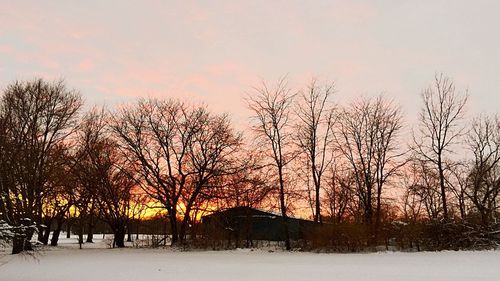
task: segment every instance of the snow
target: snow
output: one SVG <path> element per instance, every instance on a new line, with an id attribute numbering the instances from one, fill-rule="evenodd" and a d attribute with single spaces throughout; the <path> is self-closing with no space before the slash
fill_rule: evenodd
<path id="1" fill-rule="evenodd" d="M 422 281 L 441 280 L 500 280 L 500 251 L 458 251 L 409 253 L 393 252 L 354 254 L 326 254 L 255 250 L 242 249 L 231 251 L 197 251 L 183 252 L 170 249 L 138 249 L 134 248 L 116 249 L 105 249 L 106 245 L 103 241 L 93 244 L 85 244 L 82 250 L 77 249 L 78 245 L 72 240 L 63 241 L 60 247 L 53 248 L 47 247 L 34 257 L 19 255 L 0 255 L 0 280 L 11 281 L 26 280 L 49 281 L 92 281 L 96 280 L 115 281 L 138 280 L 218 280 L 271 280 L 275 281 L 312 280 L 418 280 Z"/>

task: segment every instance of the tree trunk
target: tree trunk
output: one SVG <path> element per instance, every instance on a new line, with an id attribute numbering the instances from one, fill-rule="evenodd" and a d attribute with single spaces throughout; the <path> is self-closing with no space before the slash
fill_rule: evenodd
<path id="1" fill-rule="evenodd" d="M 88 231 L 86 241 L 88 243 L 93 243 L 93 228 L 89 228 Z"/>
<path id="2" fill-rule="evenodd" d="M 379 236 L 381 221 L 381 212 L 382 214 L 381 206 L 381 202 L 382 184 L 378 182 L 377 187 L 377 192 L 376 205 L 375 224 L 372 235 L 373 237 L 374 242 L 377 243 Z"/>
<path id="3" fill-rule="evenodd" d="M 482 225 L 486 226 L 488 225 L 490 220 L 489 221 L 489 217 L 490 217 L 488 213 L 490 213 L 485 209 L 487 208 L 482 208 L 479 210 L 481 217 L 481 221 Z"/>
<path id="4" fill-rule="evenodd" d="M 125 247 L 124 241 L 125 239 L 125 227 L 121 225 L 117 225 L 114 231 L 114 246 L 121 248 Z"/>
<path id="5" fill-rule="evenodd" d="M 40 225 L 37 225 L 37 231 L 38 229 L 37 236 L 37 240 L 42 243 L 43 243 L 44 235 L 46 227 L 43 227 L 42 224 L 38 224 Z"/>
<path id="6" fill-rule="evenodd" d="M 93 232 L 94 224 L 93 213 L 90 213 L 89 220 L 87 226 L 87 237 L 86 242 L 91 243 L 93 243 Z"/>
<path id="7" fill-rule="evenodd" d="M 315 193 L 315 207 L 314 222 L 321 222 L 320 195 L 320 180 L 317 175 L 315 160 L 316 159 L 312 159 L 311 170 L 313 181 Z"/>
<path id="8" fill-rule="evenodd" d="M 132 242 L 131 231 L 130 223 L 127 227 L 127 242 Z"/>
<path id="9" fill-rule="evenodd" d="M 174 208 L 173 206 L 172 211 L 169 212 L 169 218 L 171 229 L 171 233 L 172 237 L 171 244 L 173 246 L 177 244 L 179 239 L 179 237 L 177 225 L 177 220 L 175 206 Z"/>
<path id="10" fill-rule="evenodd" d="M 71 234 L 71 224 L 69 220 L 68 220 L 66 224 L 66 238 L 69 239 Z"/>
<path id="11" fill-rule="evenodd" d="M 187 207 L 186 206 L 186 211 L 183 219 L 181 223 L 181 225 L 179 235 L 180 242 L 183 244 L 186 242 L 187 233 L 189 224 L 189 217 L 191 206 L 190 208 L 189 203 Z"/>
<path id="12" fill-rule="evenodd" d="M 80 218 L 80 224 L 78 234 L 78 239 L 80 250 L 82 247 L 82 245 L 84 241 L 83 237 L 84 233 L 84 230 L 83 223 Z"/>
<path id="13" fill-rule="evenodd" d="M 33 250 L 32 245 L 30 241 L 34 234 L 34 230 L 32 228 L 28 228 L 23 232 L 25 233 L 17 233 L 14 235 L 13 242 L 13 247 L 12 254 L 16 254 L 20 253 L 24 251 L 29 251 Z"/>
<path id="14" fill-rule="evenodd" d="M 60 220 L 57 220 L 57 226 L 52 235 L 51 242 L 51 246 L 57 246 L 60 233 L 62 229 L 62 223 L 63 225 L 62 219 L 58 219 Z"/>
<path id="15" fill-rule="evenodd" d="M 465 204 L 464 200 L 462 199 L 460 199 L 459 202 L 460 214 L 462 222 L 463 221 L 466 219 Z"/>
<path id="16" fill-rule="evenodd" d="M 284 183 L 282 167 L 280 166 L 278 167 L 279 173 L 280 194 L 280 204 L 282 216 L 283 220 L 282 221 L 284 231 L 285 239 L 285 244 L 286 250 L 291 250 L 291 246 L 289 234 L 288 219 L 285 201 Z"/>
<path id="17" fill-rule="evenodd" d="M 320 203 L 320 187 L 318 182 L 318 186 L 316 186 L 315 194 L 316 198 L 315 197 L 316 202 L 315 203 L 315 216 L 314 221 L 317 222 L 322 223 L 321 210 Z"/>
<path id="18" fill-rule="evenodd" d="M 93 243 L 93 229 L 94 225 L 91 223 L 89 223 L 88 226 L 88 230 L 87 235 L 86 242 L 91 243 Z"/>
<path id="19" fill-rule="evenodd" d="M 445 221 L 448 221 L 448 214 L 447 203 L 445 185 L 445 181 L 444 170 L 442 166 L 441 155 L 439 155 L 438 158 L 438 168 L 440 184 L 440 188 L 442 200 L 443 208 L 443 217 Z"/>
<path id="20" fill-rule="evenodd" d="M 373 222 L 373 215 L 372 196 L 371 192 L 367 192 L 367 202 L 365 205 L 365 220 L 366 226 L 365 230 L 367 235 L 367 246 L 370 246 L 375 244 L 375 225 Z"/>
<path id="21" fill-rule="evenodd" d="M 25 235 L 16 235 L 13 239 L 13 245 L 12 254 L 16 254 L 26 251 L 32 250 L 32 247 L 30 242 L 23 236 Z"/>
<path id="22" fill-rule="evenodd" d="M 46 227 L 44 231 L 40 242 L 41 242 L 45 245 L 47 245 L 49 240 L 51 227 L 50 226 L 50 225 Z"/>

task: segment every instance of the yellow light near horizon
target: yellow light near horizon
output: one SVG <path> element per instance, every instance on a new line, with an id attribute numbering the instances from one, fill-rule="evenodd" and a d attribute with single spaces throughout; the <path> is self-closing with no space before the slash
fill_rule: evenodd
<path id="1" fill-rule="evenodd" d="M 143 219 L 147 219 L 152 218 L 159 216 L 167 216 L 167 211 L 163 205 L 158 202 L 150 202 L 146 204 L 148 206 L 145 210 L 142 216 Z M 200 221 L 202 217 L 207 214 L 217 210 L 218 209 L 214 206 L 209 205 L 203 209 L 204 211 L 197 212 L 195 220 Z M 186 206 L 184 202 L 179 202 L 177 208 L 177 219 L 181 219 L 185 212 Z"/>
<path id="2" fill-rule="evenodd" d="M 166 216 L 167 212 L 163 205 L 158 202 L 155 202 L 151 201 L 147 203 L 146 202 L 146 207 L 142 215 L 141 214 L 141 219 L 148 219 L 161 216 Z"/>

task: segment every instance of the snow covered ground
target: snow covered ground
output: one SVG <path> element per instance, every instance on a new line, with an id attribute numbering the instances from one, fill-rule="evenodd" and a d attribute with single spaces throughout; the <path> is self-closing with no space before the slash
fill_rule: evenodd
<path id="1" fill-rule="evenodd" d="M 0 281 L 30 280 L 43 281 L 92 281 L 97 280 L 114 281 L 137 280 L 218 280 L 274 280 L 377 280 L 417 280 L 422 281 L 441 280 L 500 280 L 500 251 L 463 252 L 387 253 L 353 254 L 331 254 L 272 252 L 254 250 L 181 252 L 168 249 L 105 249 L 105 243 L 85 244 L 82 250 L 77 249 L 73 239 L 56 248 L 48 248 L 40 252 L 35 258 L 21 255 L 0 255 Z"/>

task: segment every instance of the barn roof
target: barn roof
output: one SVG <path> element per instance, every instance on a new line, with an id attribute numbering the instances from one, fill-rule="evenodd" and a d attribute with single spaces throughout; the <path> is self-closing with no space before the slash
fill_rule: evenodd
<path id="1" fill-rule="evenodd" d="M 216 217 L 220 216 L 243 217 L 259 217 L 278 218 L 276 217 L 282 218 L 281 214 L 275 213 L 276 212 L 265 211 L 260 209 L 242 206 L 235 207 L 223 210 L 217 211 L 211 214 L 202 217 Z M 288 216 L 289 219 L 305 221 L 311 221 L 306 219 L 297 218 L 292 216 Z"/>

